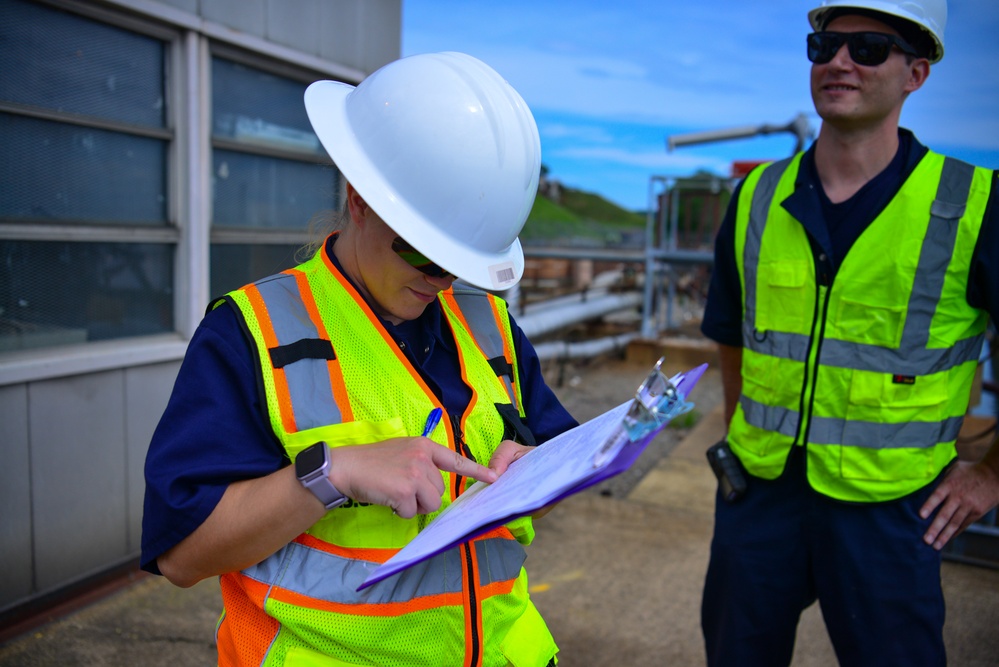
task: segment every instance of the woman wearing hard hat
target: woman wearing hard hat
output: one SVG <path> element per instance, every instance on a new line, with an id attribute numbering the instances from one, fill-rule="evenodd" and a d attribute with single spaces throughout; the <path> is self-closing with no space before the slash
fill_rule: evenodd
<path id="1" fill-rule="evenodd" d="M 726 440 L 747 473 L 747 490 L 736 503 L 716 498 L 714 533 L 701 610 L 708 665 L 790 665 L 799 618 L 803 609 L 817 601 L 841 666 L 944 665 L 947 660 L 943 636 L 945 609 L 940 577 L 941 549 L 951 537 L 999 503 L 999 439 L 979 463 L 958 462 L 955 445 L 969 398 L 989 318 L 999 321 L 999 188 L 995 172 L 944 156 L 924 146 L 899 121 L 904 102 L 920 89 L 944 52 L 945 0 L 826 0 L 807 14 L 814 32 L 806 36 L 812 98 L 823 125 L 814 145 L 790 158 L 759 167 L 741 183 L 717 237 L 716 259 L 701 331 L 719 343 L 728 425 Z"/>
<path id="2" fill-rule="evenodd" d="M 540 145 L 534 118 L 516 91 L 484 63 L 461 53 L 439 53 L 408 57 L 379 69 L 356 87 L 329 81 L 316 82 L 307 89 L 304 102 L 315 131 L 346 180 L 345 222 L 306 263 L 234 291 L 215 303 L 195 335 L 148 454 L 142 566 L 186 587 L 208 576 L 220 576 L 225 612 L 216 632 L 220 665 L 554 665 L 555 643 L 527 593 L 523 546 L 534 537 L 530 517 L 501 527 L 358 592 L 369 570 L 402 547 L 474 480 L 492 481 L 532 446 L 576 425 L 543 381 L 537 356 L 499 298 L 453 280 L 496 291 L 518 283 L 524 263 L 518 236 L 533 203 L 540 171 Z"/>

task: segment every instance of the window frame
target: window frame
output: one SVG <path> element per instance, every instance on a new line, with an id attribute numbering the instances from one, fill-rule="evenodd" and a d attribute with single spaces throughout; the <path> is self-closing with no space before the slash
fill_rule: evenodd
<path id="1" fill-rule="evenodd" d="M 309 230 L 212 228 L 212 153 L 215 148 L 313 162 L 301 153 L 257 146 L 253 151 L 212 137 L 211 63 L 214 55 L 305 83 L 320 79 L 334 79 L 356 84 L 366 73 L 235 31 L 173 7 L 98 6 L 78 0 L 34 0 L 34 2 L 164 41 L 166 119 L 163 130 L 2 102 L 0 111 L 37 118 L 146 136 L 167 141 L 166 174 L 167 184 L 166 225 L 152 226 L 0 222 L 0 239 L 26 241 L 115 242 L 168 244 L 174 246 L 174 328 L 172 332 L 0 353 L 0 386 L 128 367 L 181 360 L 209 301 L 211 246 L 216 243 L 305 244 L 309 239 Z M 337 183 L 338 201 L 343 199 L 343 178 Z M 316 155 L 315 164 L 330 164 L 328 157 Z"/>

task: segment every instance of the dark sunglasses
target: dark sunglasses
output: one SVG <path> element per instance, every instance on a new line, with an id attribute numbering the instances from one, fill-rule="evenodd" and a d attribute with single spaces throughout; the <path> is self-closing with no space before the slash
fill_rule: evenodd
<path id="1" fill-rule="evenodd" d="M 813 32 L 807 36 L 807 57 L 814 64 L 825 64 L 831 61 L 846 42 L 850 56 L 855 63 L 864 66 L 878 66 L 886 61 L 894 45 L 903 52 L 912 56 L 917 56 L 915 49 L 904 40 L 893 35 L 877 32 L 854 32 L 850 33 L 832 32 Z"/>
<path id="2" fill-rule="evenodd" d="M 392 244 L 392 250 L 404 260 L 408 264 L 426 275 L 436 278 L 449 277 L 451 273 L 432 262 L 400 237 L 396 237 Z"/>

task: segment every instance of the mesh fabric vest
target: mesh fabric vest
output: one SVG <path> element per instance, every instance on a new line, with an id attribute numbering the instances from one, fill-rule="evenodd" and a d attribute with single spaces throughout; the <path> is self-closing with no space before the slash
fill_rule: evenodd
<path id="1" fill-rule="evenodd" d="M 359 592 L 355 591 L 373 567 L 391 557 L 439 512 L 406 520 L 394 515 L 389 507 L 350 502 L 330 511 L 298 539 L 258 565 L 221 577 L 225 610 L 217 631 L 220 665 L 544 665 L 556 651 L 554 641 L 528 596 L 523 547 L 533 535 L 529 519 L 500 527 Z M 421 434 L 428 412 L 441 404 L 352 285 L 321 251 L 303 265 L 232 292 L 225 298 L 240 310 L 261 361 L 261 381 L 272 429 L 290 458 L 319 440 L 335 448 Z M 504 435 L 504 423 L 494 405 L 513 403 L 522 416 L 509 321 L 503 301 L 474 289 L 454 289 L 439 296 L 444 317 L 459 350 L 462 379 L 473 391 L 464 415 L 446 414 L 430 438 L 485 465 Z M 445 488 L 442 511 L 471 481 L 442 471 Z M 506 376 L 498 377 L 497 366 L 506 369 Z"/>

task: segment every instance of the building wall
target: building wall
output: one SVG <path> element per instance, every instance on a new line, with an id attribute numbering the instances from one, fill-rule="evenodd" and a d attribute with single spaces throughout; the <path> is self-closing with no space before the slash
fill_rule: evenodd
<path id="1" fill-rule="evenodd" d="M 162 228 L 134 230 L 136 235 L 170 246 L 172 256 L 173 332 L 80 343 L 52 343 L 27 350 L 0 346 L 0 453 L 0 613 L 11 616 L 31 602 L 137 558 L 140 549 L 144 459 L 149 440 L 168 399 L 185 350 L 213 288 L 208 264 L 217 243 L 235 232 L 215 229 L 212 222 L 212 151 L 218 149 L 210 127 L 212 53 L 234 54 L 250 63 L 302 82 L 329 77 L 353 83 L 400 55 L 401 0 L 111 0 L 87 3 L 38 0 L 37 4 L 156 36 L 169 45 L 171 123 L 169 130 L 169 221 Z M 0 244 L 101 241 L 124 232 L 38 224 L 0 215 Z M 265 230 L 236 239 L 262 256 L 272 247 L 296 246 L 305 238 L 303 230 Z M 5 119 L 36 112 L 19 106 L 0 103 Z"/>

